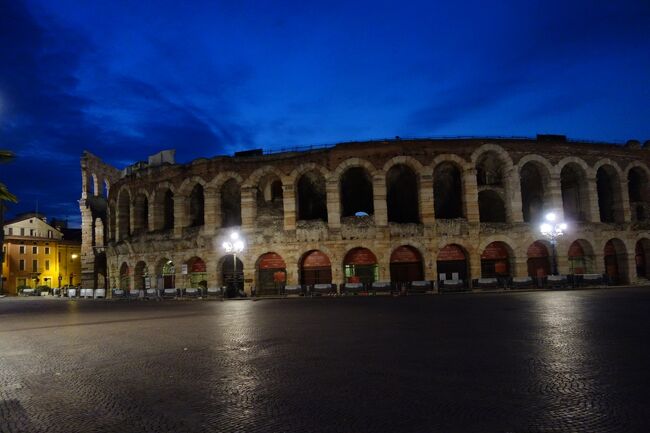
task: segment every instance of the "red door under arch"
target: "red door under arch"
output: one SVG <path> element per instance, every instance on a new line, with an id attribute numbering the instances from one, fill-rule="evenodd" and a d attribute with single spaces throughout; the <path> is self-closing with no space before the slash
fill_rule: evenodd
<path id="1" fill-rule="evenodd" d="M 413 247 L 404 245 L 395 249 L 391 255 L 390 262 L 390 274 L 392 282 L 403 282 L 420 281 L 424 279 L 422 261 L 421 255 L 418 250 Z"/>
<path id="2" fill-rule="evenodd" d="M 300 279 L 301 284 L 309 285 L 320 284 L 331 284 L 332 280 L 331 264 L 330 260 L 326 254 L 318 250 L 312 250 L 305 254 L 301 262 L 301 268 Z"/>

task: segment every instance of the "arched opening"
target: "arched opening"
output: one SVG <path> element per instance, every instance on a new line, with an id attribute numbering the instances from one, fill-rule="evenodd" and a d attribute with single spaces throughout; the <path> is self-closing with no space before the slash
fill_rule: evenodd
<path id="1" fill-rule="evenodd" d="M 278 294 L 280 290 L 286 283 L 286 265 L 282 257 L 276 253 L 272 252 L 261 255 L 257 262 L 257 291 L 258 295 L 269 295 Z"/>
<path id="2" fill-rule="evenodd" d="M 580 239 L 573 242 L 570 246 L 568 251 L 569 267 L 570 274 L 588 274 L 595 273 L 593 248 L 589 242 L 582 239 Z"/>
<path id="3" fill-rule="evenodd" d="M 144 290 L 150 287 L 148 268 L 144 261 L 140 261 L 135 265 L 134 276 L 134 290 Z"/>
<path id="4" fill-rule="evenodd" d="M 108 198 L 110 185 L 108 180 L 104 180 L 103 185 L 103 191 L 104 197 Z"/>
<path id="5" fill-rule="evenodd" d="M 505 164 L 496 152 L 489 151 L 482 154 L 477 161 L 476 165 L 477 175 L 477 185 L 480 187 L 503 187 L 505 174 Z"/>
<path id="6" fill-rule="evenodd" d="M 92 173 L 91 176 L 92 185 L 93 195 L 96 196 L 100 195 L 101 192 L 97 175 L 94 173 Z"/>
<path id="7" fill-rule="evenodd" d="M 486 278 L 509 277 L 511 268 L 510 263 L 511 258 L 510 249 L 506 243 L 497 241 L 489 244 L 485 249 L 481 255 L 481 277 Z"/>
<path id="8" fill-rule="evenodd" d="M 297 196 L 298 220 L 321 220 L 327 222 L 327 210 L 326 185 L 324 177 L 316 171 L 310 171 L 302 175 L 297 182 Z"/>
<path id="9" fill-rule="evenodd" d="M 204 225 L 204 190 L 202 185 L 196 184 L 192 190 L 190 195 L 189 206 L 189 227 L 199 227 Z"/>
<path id="10" fill-rule="evenodd" d="M 527 263 L 528 275 L 531 277 L 536 277 L 540 278 L 551 274 L 551 258 L 548 249 L 545 244 L 540 241 L 536 241 L 528 247 L 527 254 Z"/>
<path id="11" fill-rule="evenodd" d="M 165 258 L 164 258 L 159 261 L 156 269 L 157 279 L 157 289 L 168 289 L 176 287 L 175 265 L 173 261 Z"/>
<path id="12" fill-rule="evenodd" d="M 94 288 L 99 289 L 106 289 L 108 286 L 106 279 L 107 277 L 107 266 L 106 253 L 102 252 L 95 256 L 94 265 L 94 271 L 95 275 Z M 72 282 L 69 283 L 72 284 Z"/>
<path id="13" fill-rule="evenodd" d="M 117 207 L 118 215 L 118 241 L 126 239 L 130 234 L 130 195 L 128 191 L 122 190 L 120 193 L 118 200 L 118 209 Z"/>
<path id="14" fill-rule="evenodd" d="M 256 218 L 259 224 L 270 223 L 272 219 L 278 220 L 283 218 L 284 213 L 283 200 L 283 190 L 281 181 L 275 174 L 268 174 L 260 179 L 256 191 L 256 209 L 257 207 Z"/>
<path id="15" fill-rule="evenodd" d="M 163 189 L 156 191 L 154 204 L 155 226 L 155 230 L 170 230 L 174 228 L 174 195 L 170 188 Z"/>
<path id="16" fill-rule="evenodd" d="M 637 241 L 635 248 L 635 253 L 636 273 L 637 277 L 641 278 L 650 279 L 650 240 L 646 238 Z"/>
<path id="17" fill-rule="evenodd" d="M 460 246 L 456 244 L 448 244 L 439 251 L 436 262 L 438 279 L 442 281 L 453 280 L 461 281 L 465 282 L 469 280 L 468 270 L 467 255 L 464 249 Z"/>
<path id="18" fill-rule="evenodd" d="M 548 190 L 549 175 L 547 169 L 537 162 L 530 161 L 523 166 L 520 173 L 520 184 L 522 200 L 522 206 L 523 218 L 525 222 L 535 222 L 542 219 L 546 205 Z"/>
<path id="19" fill-rule="evenodd" d="M 233 254 L 224 256 L 220 261 L 221 273 L 221 279 L 223 286 L 227 287 L 228 291 L 232 294 L 239 292 L 243 292 L 244 288 L 244 266 L 242 261 L 237 257 L 235 261 L 235 257 Z"/>
<path id="20" fill-rule="evenodd" d="M 624 243 L 619 239 L 611 239 L 605 244 L 604 251 L 604 258 L 606 275 L 607 275 L 611 283 L 616 284 L 627 283 L 627 252 Z"/>
<path id="21" fill-rule="evenodd" d="M 125 290 L 129 290 L 130 288 L 130 270 L 128 264 L 125 262 L 123 262 L 120 268 L 120 284 L 119 289 Z"/>
<path id="22" fill-rule="evenodd" d="M 365 248 L 358 247 L 349 251 L 346 255 L 343 262 L 344 266 L 344 274 L 346 282 L 353 283 L 362 282 L 360 283 L 370 284 L 378 280 L 379 276 L 379 270 L 376 257 L 371 251 Z"/>
<path id="23" fill-rule="evenodd" d="M 597 182 L 598 202 L 601 222 L 623 222 L 624 220 L 621 193 L 621 186 L 619 177 L 615 169 L 609 165 L 602 165 L 597 172 Z"/>
<path id="24" fill-rule="evenodd" d="M 423 265 L 422 257 L 419 251 L 411 246 L 405 245 L 397 248 L 392 252 L 390 259 L 390 277 L 392 282 L 405 283 L 415 281 L 420 281 L 424 280 Z"/>
<path id="25" fill-rule="evenodd" d="M 479 192 L 478 196 L 479 204 L 479 210 L 480 222 L 491 223 L 506 223 L 506 213 L 504 201 L 499 193 L 492 189 L 487 189 Z"/>
<path id="26" fill-rule="evenodd" d="M 631 211 L 633 221 L 642 222 L 647 221 L 649 218 L 650 205 L 649 207 L 648 179 L 646 174 L 640 167 L 633 167 L 628 173 L 628 192 Z"/>
<path id="27" fill-rule="evenodd" d="M 318 250 L 311 250 L 304 255 L 300 264 L 300 283 L 305 285 L 324 284 L 331 284 L 332 280 L 331 262 L 328 256 L 324 253 Z"/>
<path id="28" fill-rule="evenodd" d="M 230 179 L 221 186 L 221 215 L 222 227 L 224 228 L 236 226 L 241 226 L 241 191 L 238 182 L 234 179 Z"/>
<path id="29" fill-rule="evenodd" d="M 579 221 L 587 221 L 589 217 L 589 198 L 588 185 L 585 172 L 581 166 L 576 163 L 568 163 L 562 168 L 561 175 L 561 187 L 564 215 L 566 220 Z"/>
<path id="30" fill-rule="evenodd" d="M 358 213 L 363 213 L 370 215 L 374 215 L 374 201 L 372 181 L 370 175 L 364 167 L 352 167 L 345 171 L 341 177 L 340 186 L 341 208 L 341 217 L 347 217 L 356 215 Z"/>
<path id="31" fill-rule="evenodd" d="M 386 176 L 387 196 L 387 214 L 389 222 L 402 223 L 417 223 L 420 221 L 419 216 L 419 193 L 418 180 L 416 174 L 409 166 L 402 164 L 396 164 L 390 168 Z"/>
<path id="32" fill-rule="evenodd" d="M 136 195 L 134 202 L 134 232 L 144 232 L 148 231 L 149 219 L 148 199 L 146 195 L 141 193 L 141 194 Z"/>
<path id="33" fill-rule="evenodd" d="M 194 288 L 198 288 L 207 289 L 207 271 L 206 264 L 200 257 L 194 257 L 187 261 L 187 265 L 189 278 L 189 287 Z"/>
<path id="34" fill-rule="evenodd" d="M 451 219 L 464 217 L 463 208 L 463 193 L 461 171 L 454 163 L 448 162 L 444 162 L 436 166 L 434 173 L 434 210 L 436 219 Z"/>

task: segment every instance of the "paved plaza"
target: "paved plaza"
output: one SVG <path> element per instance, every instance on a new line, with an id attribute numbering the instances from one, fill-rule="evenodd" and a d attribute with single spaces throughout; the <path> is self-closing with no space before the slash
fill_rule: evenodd
<path id="1" fill-rule="evenodd" d="M 650 432 L 650 288 L 549 292 L 470 294 L 430 296 L 218 301 L 72 301 L 56 299 L 0 299 L 0 432 L 355 432 Z"/>

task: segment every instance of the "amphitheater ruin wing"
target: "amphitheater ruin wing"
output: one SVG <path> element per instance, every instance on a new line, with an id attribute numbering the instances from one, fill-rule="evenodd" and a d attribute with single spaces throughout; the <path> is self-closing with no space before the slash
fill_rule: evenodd
<path id="1" fill-rule="evenodd" d="M 560 136 L 539 136 L 534 139 L 417 139 L 343 143 L 323 149 L 265 154 L 255 151 L 176 164 L 173 151 L 165 151 L 120 171 L 87 152 L 81 157 L 82 193 L 80 204 L 83 226 L 83 286 L 118 288 L 220 286 L 237 280 L 249 294 L 253 286 L 261 293 L 279 284 L 314 284 L 320 282 L 430 280 L 456 278 L 468 281 L 478 277 L 543 275 L 548 272 L 549 244 L 539 233 L 539 223 L 546 211 L 554 211 L 570 225 L 557 245 L 559 273 L 607 273 L 618 281 L 635 283 L 648 275 L 650 252 L 649 146 L 633 141 L 624 146 L 602 143 L 571 142 Z M 220 248 L 223 239 L 236 229 L 241 232 L 247 246 L 236 262 Z"/>

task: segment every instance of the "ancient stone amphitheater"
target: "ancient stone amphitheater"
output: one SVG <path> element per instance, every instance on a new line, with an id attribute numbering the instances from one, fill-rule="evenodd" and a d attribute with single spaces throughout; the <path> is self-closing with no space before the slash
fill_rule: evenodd
<path id="1" fill-rule="evenodd" d="M 649 276 L 650 246 L 649 143 L 628 142 L 625 146 L 571 141 L 562 136 L 538 136 L 533 139 L 490 138 L 393 140 L 343 143 L 328 147 L 266 154 L 251 151 L 175 164 L 173 151 L 161 152 L 145 161 L 118 171 L 87 151 L 81 159 L 83 186 L 80 203 L 83 225 L 83 283 L 84 287 L 133 289 L 235 285 L 260 294 L 275 293 L 281 285 L 380 281 L 459 280 L 468 289 L 476 278 L 543 277 L 551 272 L 551 246 L 538 230 L 546 212 L 554 211 L 569 227 L 556 243 L 559 274 L 605 274 L 613 283 L 637 283 Z M 234 230 L 240 233 L 246 249 L 235 258 L 221 247 Z"/>

